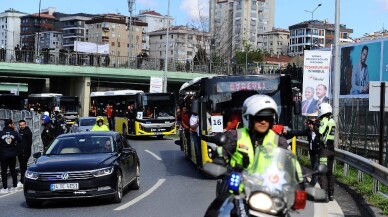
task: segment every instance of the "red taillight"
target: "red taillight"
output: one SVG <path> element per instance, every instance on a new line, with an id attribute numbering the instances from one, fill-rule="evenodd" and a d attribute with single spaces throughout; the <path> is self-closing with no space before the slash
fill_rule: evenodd
<path id="1" fill-rule="evenodd" d="M 306 192 L 303 190 L 296 190 L 295 195 L 294 209 L 296 210 L 300 209 L 304 209 L 306 204 Z"/>

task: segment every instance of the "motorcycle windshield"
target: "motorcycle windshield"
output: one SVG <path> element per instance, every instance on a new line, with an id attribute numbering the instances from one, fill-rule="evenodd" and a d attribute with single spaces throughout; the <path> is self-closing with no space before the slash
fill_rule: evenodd
<path id="1" fill-rule="evenodd" d="M 288 150 L 282 148 L 276 147 L 270 147 L 258 146 L 255 150 L 255 154 L 254 161 L 251 167 L 245 171 L 243 175 L 246 182 L 245 187 L 249 187 L 252 192 L 257 191 L 262 191 L 272 195 L 277 194 L 281 194 L 281 192 L 287 194 L 293 192 L 297 183 L 297 178 L 296 167 L 298 163 L 296 157 L 293 153 Z"/>

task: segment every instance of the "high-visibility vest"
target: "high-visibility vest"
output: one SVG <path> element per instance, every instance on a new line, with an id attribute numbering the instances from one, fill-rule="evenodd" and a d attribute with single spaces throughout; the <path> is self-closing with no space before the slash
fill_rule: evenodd
<path id="1" fill-rule="evenodd" d="M 236 164 L 243 165 L 243 154 L 247 154 L 249 159 L 249 164 L 247 168 L 244 169 L 247 169 L 251 167 L 254 160 L 254 147 L 252 143 L 247 129 L 246 128 L 242 128 L 237 130 L 237 134 L 238 136 L 237 141 L 237 145 L 236 150 L 233 154 L 230 161 L 231 166 L 234 167 Z M 274 132 L 275 131 L 269 130 L 267 134 L 264 138 L 263 143 L 262 145 L 266 146 L 270 146 L 277 147 L 278 145 L 279 135 Z"/>

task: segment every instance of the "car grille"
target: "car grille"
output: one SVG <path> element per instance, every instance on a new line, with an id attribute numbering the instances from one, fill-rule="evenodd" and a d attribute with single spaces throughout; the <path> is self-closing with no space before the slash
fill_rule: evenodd
<path id="1" fill-rule="evenodd" d="M 63 172 L 44 173 L 40 173 L 38 179 L 43 181 L 68 180 L 81 180 L 90 179 L 94 177 L 91 173 L 90 171 L 85 171 L 81 172 Z M 68 176 L 64 175 L 66 173 L 68 174 Z"/>

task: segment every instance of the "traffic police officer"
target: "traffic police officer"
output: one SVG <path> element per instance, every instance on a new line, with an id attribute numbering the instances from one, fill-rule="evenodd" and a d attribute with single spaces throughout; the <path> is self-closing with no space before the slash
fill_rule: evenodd
<path id="1" fill-rule="evenodd" d="M 318 119 L 320 123 L 317 134 L 319 135 L 320 139 L 320 143 L 319 160 L 320 164 L 327 165 L 327 173 L 319 177 L 319 182 L 322 188 L 327 192 L 328 196 L 328 200 L 333 201 L 334 199 L 334 185 L 333 168 L 335 152 L 334 141 L 334 136 L 336 127 L 336 123 L 332 117 L 332 106 L 328 103 L 323 103 L 319 106 L 318 113 Z"/>

